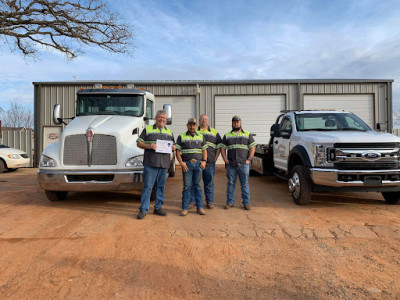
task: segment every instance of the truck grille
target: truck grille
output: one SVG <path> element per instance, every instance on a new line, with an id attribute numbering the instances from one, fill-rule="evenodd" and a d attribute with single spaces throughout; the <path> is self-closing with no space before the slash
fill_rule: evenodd
<path id="1" fill-rule="evenodd" d="M 106 135 L 98 134 L 93 135 L 92 158 L 91 165 L 117 165 L 117 155 L 116 140 L 115 136 Z M 65 137 L 64 146 L 64 152 L 63 159 L 64 165 L 88 165 L 88 144 L 86 136 L 87 135 L 81 134 L 77 135 L 73 135 Z"/>
<path id="2" fill-rule="evenodd" d="M 340 163 L 335 163 L 334 165 L 336 169 L 343 170 L 377 170 L 398 169 L 398 166 L 399 168 L 398 162 L 342 162 Z"/>
<path id="3" fill-rule="evenodd" d="M 335 168 L 341 170 L 382 170 L 399 169 L 399 143 L 338 143 L 334 145 L 335 148 L 328 151 L 329 157 L 333 159 L 334 165 Z M 368 153 L 365 158 L 362 156 L 371 151 L 376 156 L 372 158 L 368 158 Z"/>

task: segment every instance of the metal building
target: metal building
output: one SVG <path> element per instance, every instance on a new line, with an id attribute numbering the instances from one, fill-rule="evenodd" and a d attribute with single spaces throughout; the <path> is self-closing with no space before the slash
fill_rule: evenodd
<path id="1" fill-rule="evenodd" d="M 173 110 L 173 123 L 170 127 L 176 135 L 186 130 L 186 122 L 189 117 L 198 117 L 205 112 L 209 116 L 211 124 L 222 134 L 230 130 L 232 115 L 238 115 L 242 117 L 243 127 L 255 134 L 255 138 L 258 143 L 267 143 L 269 136 L 270 127 L 281 110 L 316 109 L 331 109 L 351 111 L 359 116 L 373 128 L 379 123 L 383 124 L 390 133 L 393 126 L 392 115 L 392 86 L 393 80 L 359 80 L 321 80 L 236 80 L 206 81 L 202 80 L 172 81 L 83 81 L 57 82 L 34 82 L 35 150 L 35 162 L 37 166 L 43 147 L 58 139 L 63 127 L 57 127 L 52 124 L 52 109 L 54 104 L 61 104 L 64 118 L 75 117 L 75 108 L 76 92 L 81 88 L 93 88 L 95 84 L 101 84 L 107 86 L 124 86 L 134 84 L 136 88 L 143 88 L 156 95 L 156 110 L 161 108 L 164 103 L 172 104 Z"/>

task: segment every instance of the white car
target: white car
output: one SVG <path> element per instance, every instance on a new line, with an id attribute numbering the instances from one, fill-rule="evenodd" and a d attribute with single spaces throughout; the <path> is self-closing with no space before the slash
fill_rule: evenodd
<path id="1" fill-rule="evenodd" d="M 29 156 L 23 151 L 0 144 L 0 173 L 4 172 L 5 169 L 12 171 L 22 167 L 28 167 L 30 162 Z"/>

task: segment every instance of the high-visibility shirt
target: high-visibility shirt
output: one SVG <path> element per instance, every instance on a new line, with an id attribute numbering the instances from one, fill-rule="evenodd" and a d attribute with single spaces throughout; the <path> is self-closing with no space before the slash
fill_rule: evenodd
<path id="1" fill-rule="evenodd" d="M 165 127 L 158 129 L 155 123 L 154 125 L 150 125 L 145 128 L 142 132 L 139 137 L 136 141 L 139 142 L 143 142 L 147 144 L 155 143 L 159 140 L 169 140 L 173 144 L 175 140 L 172 132 L 169 128 Z M 169 168 L 170 164 L 170 153 L 159 153 L 152 149 L 145 149 L 144 156 L 143 165 L 152 167 L 161 168 Z"/>
<path id="2" fill-rule="evenodd" d="M 201 160 L 203 156 L 202 155 L 202 151 L 208 147 L 204 138 L 201 133 L 196 132 L 192 135 L 188 132 L 183 133 L 178 136 L 176 144 L 176 148 L 179 150 L 183 161 L 188 161 L 192 159 Z"/>
<path id="3" fill-rule="evenodd" d="M 221 146 L 227 150 L 227 157 L 229 164 L 233 167 L 238 167 L 244 164 L 249 157 L 250 149 L 256 146 L 256 142 L 250 132 L 242 129 L 236 134 L 233 130 L 225 134 L 222 141 Z"/>
<path id="4" fill-rule="evenodd" d="M 211 165 L 214 162 L 217 150 L 222 141 L 221 137 L 217 131 L 216 129 L 210 127 L 209 126 L 207 130 L 201 130 L 200 125 L 197 130 L 197 132 L 201 133 L 206 141 L 207 146 L 207 165 Z"/>

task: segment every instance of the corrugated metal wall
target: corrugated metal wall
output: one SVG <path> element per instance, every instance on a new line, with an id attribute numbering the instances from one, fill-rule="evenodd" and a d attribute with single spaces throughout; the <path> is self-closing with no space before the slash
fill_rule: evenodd
<path id="1" fill-rule="evenodd" d="M 26 152 L 29 155 L 31 167 L 35 166 L 34 165 L 34 133 L 32 129 L 15 130 L 11 129 L 2 129 L 2 144 L 9 146 L 9 147 L 19 149 Z"/>
<path id="2" fill-rule="evenodd" d="M 95 83 L 101 83 L 105 85 L 119 85 L 134 84 L 136 88 L 143 88 L 158 96 L 196 96 L 196 118 L 205 113 L 209 115 L 212 126 L 215 126 L 215 97 L 219 95 L 284 95 L 286 99 L 286 110 L 304 109 L 304 95 L 309 94 L 374 94 L 375 120 L 380 123 L 385 123 L 390 132 L 392 127 L 392 101 L 391 96 L 392 80 L 282 80 L 252 80 L 247 81 L 132 81 L 60 82 L 42 82 L 34 83 L 35 111 L 35 132 L 37 137 L 35 146 L 38 151 L 36 157 L 37 162 L 43 149 L 43 126 L 52 126 L 52 106 L 57 103 L 61 104 L 64 118 L 73 117 L 75 113 L 75 103 L 76 91 L 81 88 L 93 88 Z"/>

